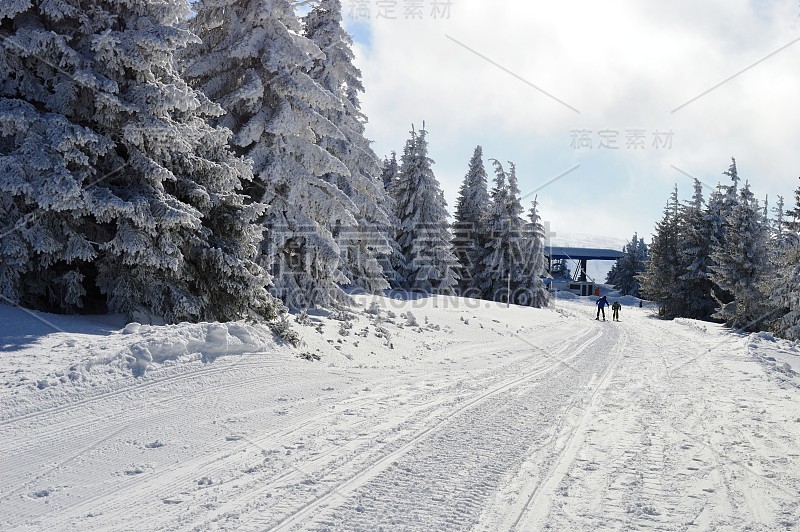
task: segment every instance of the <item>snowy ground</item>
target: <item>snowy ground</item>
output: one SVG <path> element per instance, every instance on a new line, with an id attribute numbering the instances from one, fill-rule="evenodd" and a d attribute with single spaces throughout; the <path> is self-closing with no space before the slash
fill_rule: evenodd
<path id="1" fill-rule="evenodd" d="M 345 315 L 304 317 L 295 326 L 307 344 L 298 350 L 278 344 L 266 330 L 244 324 L 210 324 L 161 327 L 126 325 L 114 318 L 92 319 L 34 314 L 0 306 L 0 530 L 613 530 L 786 530 L 800 526 L 800 352 L 797 345 L 760 335 L 739 336 L 712 325 L 688 320 L 658 321 L 647 308 L 624 307 L 620 323 L 594 321 L 591 300 L 558 300 L 555 310 L 534 310 L 460 299 L 426 298 L 411 301 L 361 296 L 360 307 Z"/>

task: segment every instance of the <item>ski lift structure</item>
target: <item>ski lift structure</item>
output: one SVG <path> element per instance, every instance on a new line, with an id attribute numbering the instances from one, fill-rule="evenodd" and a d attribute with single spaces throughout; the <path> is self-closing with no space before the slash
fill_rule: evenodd
<path id="1" fill-rule="evenodd" d="M 615 261 L 623 255 L 621 251 L 606 249 L 561 247 L 550 247 L 545 249 L 545 254 L 547 261 L 547 269 L 551 276 L 553 284 L 561 280 L 565 286 L 561 288 L 581 296 L 587 296 L 595 294 L 597 283 L 587 275 L 588 260 L 598 260 Z M 577 267 L 570 276 L 569 261 L 576 263 Z"/>

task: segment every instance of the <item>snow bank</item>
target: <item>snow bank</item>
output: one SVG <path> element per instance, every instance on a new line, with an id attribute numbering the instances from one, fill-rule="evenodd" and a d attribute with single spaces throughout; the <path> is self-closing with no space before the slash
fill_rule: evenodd
<path id="1" fill-rule="evenodd" d="M 773 376 L 786 383 L 800 388 L 800 345 L 796 342 L 778 339 L 768 332 L 751 333 L 746 342 L 749 353 L 758 359 Z"/>
<path id="2" fill-rule="evenodd" d="M 695 329 L 704 332 L 709 332 L 709 326 L 717 326 L 711 323 L 693 319 L 685 318 L 678 317 L 673 319 L 673 322 L 677 324 Z"/>
<path id="3" fill-rule="evenodd" d="M 159 326 L 130 323 L 121 327 L 120 317 L 99 318 L 80 316 L 62 316 L 37 313 L 0 305 L 0 385 L 0 390 L 13 391 L 20 388 L 34 388 L 43 389 L 64 384 L 96 386 L 119 378 L 140 377 L 153 370 L 183 363 L 198 363 L 209 362 L 220 356 L 232 356 L 276 350 L 278 343 L 269 327 L 241 322 L 164 325 Z"/>
<path id="4" fill-rule="evenodd" d="M 116 355 L 115 359 L 121 355 L 133 375 L 139 376 L 155 365 L 167 365 L 177 361 L 199 359 L 207 362 L 223 355 L 236 355 L 266 351 L 275 345 L 272 333 L 269 329 L 241 323 L 216 323 L 184 324 L 168 326 L 143 326 L 137 323 L 131 323 L 126 326 L 121 333 L 141 338 Z M 102 358 L 87 361 L 85 366 L 89 369 L 98 362 L 105 364 L 106 360 Z"/>

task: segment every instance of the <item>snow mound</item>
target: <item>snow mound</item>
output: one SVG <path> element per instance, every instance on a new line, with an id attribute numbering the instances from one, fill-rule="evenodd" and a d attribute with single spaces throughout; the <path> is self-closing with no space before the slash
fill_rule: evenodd
<path id="1" fill-rule="evenodd" d="M 578 295 L 574 293 L 567 291 L 558 291 L 556 294 L 556 298 L 559 300 L 573 300 L 580 299 L 581 296 Z"/>
<path id="2" fill-rule="evenodd" d="M 800 388 L 800 343 L 778 339 L 768 332 L 751 333 L 746 341 L 748 352 L 762 363 L 768 372 L 774 377 L 781 381 L 796 387 Z"/>
<path id="3" fill-rule="evenodd" d="M 700 331 L 705 332 L 709 332 L 709 323 L 698 320 L 678 317 L 673 319 L 673 322 L 680 325 L 693 328 Z"/>
<path id="4" fill-rule="evenodd" d="M 109 319 L 95 323 L 92 318 L 35 313 L 0 305 L 0 330 L 5 341 L 0 344 L 0 354 L 3 360 L 0 366 L 0 390 L 12 392 L 19 389 L 43 389 L 65 384 L 95 386 L 130 377 L 140 378 L 157 369 L 188 363 L 208 363 L 219 357 L 278 351 L 279 342 L 268 325 L 252 324 L 243 322 L 164 325 L 145 325 Z"/>
<path id="5" fill-rule="evenodd" d="M 254 326 L 240 323 L 216 323 L 184 324 L 169 326 L 142 326 L 137 323 L 127 325 L 122 334 L 136 334 L 142 338 L 117 355 L 121 355 L 135 376 L 141 376 L 149 369 L 158 365 L 166 365 L 176 361 L 198 359 L 207 362 L 224 355 L 239 355 L 247 353 L 262 352 L 275 345 L 271 331 L 266 328 L 260 329 Z M 91 360 L 86 362 L 88 369 L 98 362 Z M 101 358 L 99 363 L 107 363 Z"/>

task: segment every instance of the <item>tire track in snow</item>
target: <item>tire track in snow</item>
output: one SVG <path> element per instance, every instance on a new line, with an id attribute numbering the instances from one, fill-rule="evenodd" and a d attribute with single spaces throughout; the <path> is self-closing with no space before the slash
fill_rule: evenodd
<path id="1" fill-rule="evenodd" d="M 518 530 L 522 524 L 523 530 L 538 529 L 547 515 L 553 502 L 557 487 L 566 476 L 574 463 L 579 449 L 584 443 L 586 429 L 589 416 L 596 407 L 599 396 L 605 391 L 609 384 L 611 376 L 614 372 L 628 341 L 628 334 L 623 330 L 620 338 L 615 342 L 613 357 L 601 376 L 589 383 L 591 394 L 576 424 L 563 436 L 565 443 L 555 463 L 527 498 L 522 509 L 511 515 L 515 516 L 508 526 L 510 530 Z"/>
<path id="2" fill-rule="evenodd" d="M 742 394 L 759 394 L 727 367 L 728 360 L 737 365 L 746 360 L 737 354 L 739 341 L 710 332 L 706 337 L 683 324 L 644 319 L 631 320 L 636 348 L 630 357 L 625 355 L 608 392 L 601 400 L 599 417 L 591 427 L 601 429 L 591 434 L 568 478 L 560 487 L 559 497 L 547 523 L 553 530 L 642 529 L 653 530 L 766 529 L 787 528 L 792 519 L 777 520 L 777 515 L 798 515 L 797 473 L 775 478 L 784 488 L 746 477 L 756 471 L 743 474 L 731 458 L 748 468 L 738 450 L 747 448 L 736 443 L 748 424 L 747 417 L 733 416 L 735 405 L 727 399 Z M 788 448 L 778 444 L 774 452 L 780 461 L 791 448 L 789 440 L 779 436 L 788 425 L 777 424 L 777 436 L 765 419 L 759 430 L 766 440 L 788 444 Z M 765 521 L 747 505 L 752 504 L 764 511 L 770 504 L 759 504 L 762 495 L 783 501 L 780 510 L 769 510 L 774 520 Z M 756 457 L 771 453 L 757 452 L 761 438 L 750 439 Z M 747 501 L 742 486 L 753 486 L 753 500 Z M 729 347 L 721 353 L 706 349 L 721 346 Z M 794 486 L 796 491 L 785 493 L 786 486 Z M 791 457 L 779 463 L 792 464 Z M 615 435 L 612 441 L 602 433 Z M 774 401 L 767 393 L 765 402 Z"/>
<path id="3" fill-rule="evenodd" d="M 379 475 L 395 462 L 405 455 L 415 446 L 433 434 L 447 422 L 485 402 L 528 382 L 567 365 L 603 336 L 603 330 L 595 326 L 587 328 L 577 339 L 566 343 L 549 357 L 558 359 L 555 363 L 528 374 L 516 377 L 473 398 L 452 412 L 445 418 L 422 430 L 396 450 L 362 468 L 343 482 L 339 483 L 314 500 L 298 509 L 269 529 L 275 531 L 290 530 L 315 511 L 342 503 L 355 491 Z M 582 339 L 592 331 L 598 332 L 590 338 L 580 343 Z M 572 353 L 563 359 L 558 357 L 567 352 Z"/>
<path id="4" fill-rule="evenodd" d="M 144 476 L 127 479 L 113 491 L 107 491 L 83 501 L 71 508 L 70 515 L 79 516 L 94 507 L 104 507 L 104 518 L 119 523 L 133 518 L 132 509 L 136 506 L 131 502 L 145 498 L 158 500 L 167 499 L 179 492 L 188 499 L 194 497 L 206 497 L 216 489 L 227 489 L 226 484 L 237 484 L 237 497 L 232 497 L 234 507 L 239 507 L 274 487 L 275 483 L 306 480 L 309 476 L 298 470 L 291 469 L 266 484 L 257 470 L 247 474 L 246 469 L 252 469 L 254 457 L 243 453 L 249 449 L 293 449 L 293 455 L 302 454 L 306 449 L 295 449 L 295 443 L 307 434 L 306 428 L 329 427 L 328 420 L 335 416 L 342 416 L 342 409 L 357 410 L 375 400 L 373 394 L 363 395 L 338 402 L 338 411 L 315 415 L 314 398 L 302 412 L 313 415 L 299 425 L 292 423 L 293 429 L 287 433 L 283 429 L 244 437 L 239 441 L 222 443 L 211 452 L 161 468 Z M 327 454 L 336 451 L 341 452 L 341 447 L 335 443 L 318 450 L 311 459 L 303 461 L 304 469 L 315 462 L 324 462 Z M 165 526 L 174 521 L 177 504 L 150 518 L 152 524 L 163 522 Z M 369 450 L 362 448 L 370 442 L 360 439 L 347 457 L 348 461 Z M 195 507 L 196 513 L 201 513 L 205 517 L 222 513 L 199 503 Z M 216 480 L 210 491 L 207 486 L 197 486 L 196 479 L 201 475 Z M 433 396 L 437 404 L 452 400 L 451 389 Z M 409 408 L 410 415 L 430 408 L 431 399 Z M 389 392 L 397 380 L 397 376 L 391 375 L 386 378 L 386 387 Z M 486 378 L 494 378 L 494 370 L 487 370 Z M 181 518 L 183 523 L 187 522 L 186 512 L 182 511 Z M 297 404 L 293 403 L 293 417 L 299 413 L 294 410 Z M 352 424 L 350 430 L 355 430 L 356 424 Z M 219 485 L 220 478 L 226 479 Z M 376 383 L 370 382 L 374 389 Z M 250 464 L 242 463 L 249 460 Z"/>
<path id="5" fill-rule="evenodd" d="M 261 502 L 270 497 L 273 490 L 312 481 L 317 484 L 331 477 L 346 477 L 352 474 L 353 464 L 366 460 L 371 464 L 386 454 L 385 449 L 394 449 L 405 439 L 419 431 L 419 425 L 427 426 L 451 415 L 452 409 L 470 395 L 463 387 L 464 382 L 469 382 L 476 390 L 494 387 L 493 382 L 504 379 L 509 373 L 517 375 L 524 370 L 530 369 L 530 355 L 499 359 L 496 367 L 481 370 L 477 375 L 472 373 L 446 386 L 432 388 L 425 398 L 408 403 L 401 410 L 404 419 L 386 423 L 382 413 L 376 416 L 377 424 L 369 426 L 371 441 L 362 441 L 358 448 L 343 449 L 340 445 L 332 444 L 322 449 L 315 449 L 315 455 L 303 460 L 300 468 L 290 466 L 288 471 L 268 479 L 253 479 L 252 489 L 242 486 L 242 494 L 232 498 L 231 502 L 204 514 L 203 520 L 194 522 L 195 528 L 205 528 L 226 515 L 237 517 L 247 511 L 258 514 L 248 518 L 246 525 L 237 523 L 237 527 L 246 526 L 252 529 L 263 529 L 274 524 L 274 518 L 259 525 L 259 514 L 274 515 L 275 509 L 253 509 Z M 491 339 L 482 344 L 472 345 L 468 352 L 475 358 L 498 353 L 496 345 Z M 456 353 L 467 352 L 467 347 L 458 343 L 448 342 L 453 348 L 447 352 L 452 356 Z M 570 341 L 575 342 L 589 334 L 589 330 Z M 292 511 L 296 506 L 290 506 L 282 512 Z M 513 350 L 507 350 L 513 356 Z"/>

